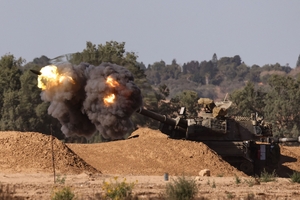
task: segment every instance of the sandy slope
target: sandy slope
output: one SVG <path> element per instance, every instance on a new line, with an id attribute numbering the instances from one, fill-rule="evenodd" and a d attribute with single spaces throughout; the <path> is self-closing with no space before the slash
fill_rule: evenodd
<path id="1" fill-rule="evenodd" d="M 169 139 L 167 136 L 156 130 L 152 130 L 148 128 L 142 128 L 134 132 L 132 136 L 138 136 L 127 140 L 123 140 L 105 143 L 93 144 L 68 144 L 68 147 L 90 164 L 97 169 L 106 174 L 139 175 L 162 175 L 167 172 L 171 175 L 188 175 L 197 176 L 200 170 L 205 169 L 210 169 L 213 176 L 214 175 L 233 176 L 234 174 L 241 175 L 245 175 L 221 159 L 217 154 L 209 149 L 205 144 L 201 143 L 183 140 L 177 140 Z"/>

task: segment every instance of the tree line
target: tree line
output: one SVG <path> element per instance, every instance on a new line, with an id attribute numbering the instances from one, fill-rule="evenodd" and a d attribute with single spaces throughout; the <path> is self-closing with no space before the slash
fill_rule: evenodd
<path id="1" fill-rule="evenodd" d="M 282 66 L 277 63 L 272 65 L 268 64 L 261 67 L 257 65 L 247 66 L 238 55 L 231 57 L 225 57 L 218 59 L 215 53 L 210 61 L 192 61 L 179 65 L 174 58 L 169 65 L 164 61 L 155 62 L 147 67 L 141 62 L 137 62 L 137 55 L 133 52 L 126 52 L 124 43 L 112 41 L 97 45 L 87 42 L 85 49 L 72 55 L 69 61 L 75 64 L 86 62 L 97 66 L 103 62 L 109 62 L 124 66 L 132 72 L 135 78 L 135 82 L 142 92 L 144 104 L 146 108 L 174 118 L 181 106 L 186 106 L 188 115 L 195 116 L 200 108 L 196 101 L 201 97 L 207 97 L 213 99 L 219 99 L 228 93 L 233 105 L 230 109 L 230 114 L 248 116 L 254 111 L 264 116 L 265 120 L 274 124 L 273 128 L 276 135 L 285 136 L 299 136 L 300 115 L 298 103 L 300 99 L 299 87 L 300 81 L 299 71 L 300 67 L 300 55 L 297 62 L 297 67 Z M 15 58 L 11 53 L 0 57 L 0 74 L 1 78 L 0 95 L 0 131 L 28 131 L 39 132 L 45 134 L 52 134 L 60 139 L 65 139 L 61 131 L 59 122 L 47 113 L 48 103 L 41 101 L 40 95 L 41 91 L 37 86 L 37 77 L 31 73 L 30 69 L 38 70 L 47 65 L 52 61 L 44 55 L 26 64 L 22 58 Z M 157 128 L 157 122 L 136 113 L 132 115 L 132 120 L 136 126 L 147 126 L 153 128 Z M 101 140 L 100 133 L 95 133 L 94 137 L 90 142 Z"/>

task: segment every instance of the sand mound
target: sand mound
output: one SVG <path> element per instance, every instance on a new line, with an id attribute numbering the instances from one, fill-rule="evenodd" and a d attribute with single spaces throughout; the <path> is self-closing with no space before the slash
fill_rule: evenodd
<path id="1" fill-rule="evenodd" d="M 84 172 L 93 173 L 113 174 L 126 175 L 161 175 L 167 172 L 171 175 L 198 175 L 199 171 L 206 168 L 211 170 L 212 176 L 234 176 L 232 175 L 244 176 L 244 174 L 233 167 L 226 162 L 218 155 L 204 144 L 200 142 L 196 142 L 170 139 L 159 131 L 146 128 L 140 128 L 132 134 L 132 138 L 130 139 L 104 143 L 92 144 L 65 144 L 54 138 L 53 144 L 56 172 L 66 174 L 75 174 Z M 51 137 L 40 133 L 28 132 L 0 132 L 0 168 L 1 172 L 10 173 L 29 173 L 44 172 L 49 173 L 53 172 L 51 142 Z M 300 171 L 300 148 L 282 146 L 281 151 L 282 155 L 281 160 L 281 164 L 278 171 L 279 175 L 285 177 L 295 171 Z"/>
<path id="2" fill-rule="evenodd" d="M 44 135 L 39 133 L 29 132 L 0 132 L 0 170 L 3 172 L 53 172 L 52 156 L 51 143 L 51 136 Z M 78 156 L 64 144 L 60 141 L 54 138 L 53 142 L 53 146 L 55 162 L 55 167 L 56 171 L 62 173 L 67 174 L 80 173 L 85 171 L 88 172 L 97 172 L 97 170 L 92 167 L 83 160 Z"/>
<path id="3" fill-rule="evenodd" d="M 178 140 L 170 139 L 159 131 L 146 128 L 140 128 L 131 135 L 134 136 L 130 139 L 110 142 L 106 143 L 90 144 L 67 144 L 71 149 L 82 158 L 94 167 L 99 170 L 104 174 L 140 175 L 161 175 L 167 172 L 171 175 L 198 175 L 199 171 L 206 168 L 211 170 L 212 175 L 232 176 L 235 175 L 243 176 L 244 174 L 226 162 L 219 156 L 204 144 L 200 142 L 195 142 L 183 140 Z"/>

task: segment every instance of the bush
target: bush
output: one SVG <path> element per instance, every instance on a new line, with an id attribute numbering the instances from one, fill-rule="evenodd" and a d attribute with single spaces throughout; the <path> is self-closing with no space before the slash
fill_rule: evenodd
<path id="1" fill-rule="evenodd" d="M 236 175 L 235 176 L 235 182 L 236 184 L 240 184 L 241 183 L 241 179 Z"/>
<path id="2" fill-rule="evenodd" d="M 72 200 L 75 196 L 75 195 L 69 187 L 64 187 L 60 189 L 57 189 L 57 188 L 52 192 L 51 199 L 52 200 Z"/>
<path id="3" fill-rule="evenodd" d="M 234 193 L 228 192 L 227 195 L 227 199 L 234 199 L 236 196 Z"/>
<path id="4" fill-rule="evenodd" d="M 212 188 L 216 188 L 216 185 L 214 180 L 213 179 Z"/>
<path id="5" fill-rule="evenodd" d="M 61 177 L 61 175 L 57 175 L 55 181 L 55 183 L 59 184 L 63 184 L 61 185 L 65 184 L 66 178 L 67 177 Z"/>
<path id="6" fill-rule="evenodd" d="M 263 182 L 268 182 L 275 181 L 277 176 L 275 172 L 275 169 L 272 173 L 268 173 L 265 169 L 261 172 L 260 181 Z"/>
<path id="7" fill-rule="evenodd" d="M 249 187 L 252 187 L 254 184 L 255 186 L 256 180 L 255 178 L 252 178 L 250 179 L 243 180 L 246 182 L 244 183 L 247 183 Z M 257 182 L 257 184 L 258 184 L 258 183 Z"/>
<path id="8" fill-rule="evenodd" d="M 294 171 L 292 175 L 290 175 L 291 182 L 296 183 L 300 183 L 300 172 Z"/>
<path id="9" fill-rule="evenodd" d="M 198 188 L 195 180 L 193 179 L 189 179 L 184 176 L 180 177 L 176 178 L 178 179 L 173 179 L 172 182 L 167 184 L 166 187 L 166 199 L 175 200 L 189 200 L 194 198 L 198 191 Z"/>
<path id="10" fill-rule="evenodd" d="M 114 177 L 114 182 L 110 181 L 111 182 L 103 182 L 102 189 L 104 190 L 105 194 L 105 198 L 109 198 L 114 200 L 117 199 L 123 199 L 130 198 L 132 195 L 132 191 L 134 187 L 135 184 L 133 183 L 127 183 L 125 178 L 122 182 L 118 182 L 118 177 Z"/>

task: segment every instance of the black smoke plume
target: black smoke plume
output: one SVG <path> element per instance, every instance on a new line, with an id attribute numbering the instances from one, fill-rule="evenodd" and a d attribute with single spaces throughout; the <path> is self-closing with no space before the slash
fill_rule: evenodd
<path id="1" fill-rule="evenodd" d="M 61 131 L 68 137 L 76 135 L 80 136 L 84 136 L 88 138 L 94 134 L 97 129 L 103 137 L 107 139 L 122 139 L 128 130 L 132 128 L 132 124 L 130 117 L 135 111 L 141 107 L 142 103 L 142 98 L 140 89 L 135 85 L 132 73 L 124 67 L 115 64 L 107 63 L 103 63 L 98 66 L 94 66 L 87 63 L 82 63 L 78 65 L 73 65 L 68 63 L 57 65 L 58 73 L 67 75 L 72 77 L 73 81 L 66 79 L 62 81 L 59 85 L 55 85 L 47 88 L 41 92 L 41 97 L 43 101 L 51 102 L 47 112 L 59 120 L 62 126 Z M 110 94 L 115 94 L 115 102 L 108 105 L 104 103 L 103 98 Z M 113 87 L 105 82 L 109 76 L 118 82 L 118 86 Z M 46 84 L 47 80 L 42 80 Z"/>

